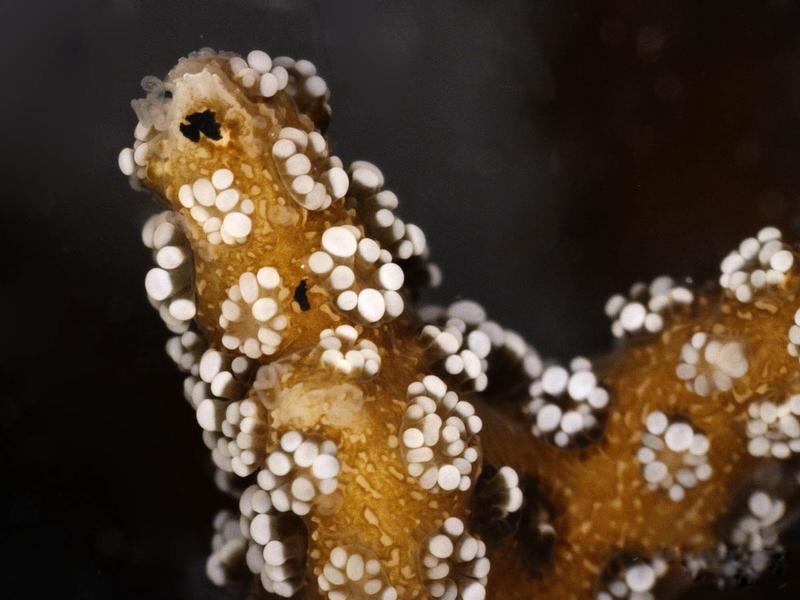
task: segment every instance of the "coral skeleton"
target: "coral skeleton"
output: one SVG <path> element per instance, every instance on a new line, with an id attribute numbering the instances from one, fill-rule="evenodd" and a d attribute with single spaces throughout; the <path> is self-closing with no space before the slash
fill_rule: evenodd
<path id="1" fill-rule="evenodd" d="M 239 513 L 221 512 L 216 519 L 207 575 L 218 586 L 241 581 L 251 597 L 415 599 L 654 598 L 700 579 L 727 585 L 756 578 L 776 562 L 800 497 L 800 377 L 800 280 L 796 269 L 798 249 L 771 226 L 748 238 L 723 260 L 719 281 L 697 287 L 688 279 L 656 278 L 606 302 L 616 347 L 606 356 L 573 359 L 567 367 L 541 357 L 523 336 L 495 322 L 478 303 L 462 299 L 446 307 L 419 305 L 424 288 L 441 279 L 422 230 L 400 218 L 399 201 L 379 167 L 359 159 L 344 167 L 325 134 L 331 115 L 329 88 L 312 63 L 253 50 L 243 56 L 204 48 L 181 59 L 163 80 L 149 75 L 141 81 L 145 96 L 131 103 L 137 118 L 131 146 L 120 151 L 118 165 L 135 189 L 150 191 L 166 210 L 147 220 L 141 235 L 156 264 L 145 276 L 146 294 L 171 333 L 166 352 L 184 375 L 183 393 L 194 412 L 215 469 L 214 482 Z"/>

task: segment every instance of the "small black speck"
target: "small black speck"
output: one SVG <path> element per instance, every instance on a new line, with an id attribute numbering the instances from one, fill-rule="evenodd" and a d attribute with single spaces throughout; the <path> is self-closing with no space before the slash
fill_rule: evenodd
<path id="1" fill-rule="evenodd" d="M 294 292 L 294 298 L 298 303 L 302 311 L 308 311 L 311 307 L 307 297 L 307 282 L 303 278 L 296 288 Z"/>
<path id="2" fill-rule="evenodd" d="M 182 134 L 193 142 L 199 142 L 201 133 L 210 139 L 215 140 L 221 139 L 220 126 L 216 121 L 214 112 L 206 109 L 205 111 L 188 115 L 186 118 L 187 123 L 181 123 L 179 127 Z"/>

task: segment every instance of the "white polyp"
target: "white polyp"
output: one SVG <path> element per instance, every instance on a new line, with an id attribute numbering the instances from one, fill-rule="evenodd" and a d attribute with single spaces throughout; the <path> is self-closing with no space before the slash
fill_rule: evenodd
<path id="1" fill-rule="evenodd" d="M 120 151 L 118 158 L 118 165 L 122 173 L 127 176 L 130 176 L 134 174 L 136 170 L 136 164 L 134 160 L 134 154 L 132 148 L 125 148 Z"/>
<path id="2" fill-rule="evenodd" d="M 357 306 L 359 315 L 363 320 L 370 324 L 377 323 L 381 320 L 385 313 L 386 306 L 383 297 L 379 291 L 371 288 L 367 288 L 358 293 L 358 302 Z"/>
<path id="3" fill-rule="evenodd" d="M 372 194 L 380 190 L 384 183 L 384 177 L 378 166 L 366 161 L 355 161 L 350 164 L 349 170 L 351 179 L 354 185 L 358 190 L 359 194 Z"/>
<path id="4" fill-rule="evenodd" d="M 322 236 L 322 249 L 335 259 L 348 258 L 352 257 L 355 253 L 358 245 L 358 239 L 349 228 L 341 226 L 335 226 L 327 229 Z"/>

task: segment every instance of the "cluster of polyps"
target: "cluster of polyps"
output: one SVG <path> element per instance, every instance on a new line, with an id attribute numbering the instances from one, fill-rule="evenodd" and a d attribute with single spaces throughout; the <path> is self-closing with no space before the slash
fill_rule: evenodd
<path id="1" fill-rule="evenodd" d="M 349 325 L 341 325 L 333 329 L 323 330 L 320 334 L 320 339 L 315 351 L 319 356 L 320 365 L 325 368 L 329 368 L 344 376 L 360 379 L 370 379 L 380 372 L 381 360 L 377 346 L 369 340 L 358 341 L 359 334 L 355 328 Z"/>
<path id="2" fill-rule="evenodd" d="M 206 563 L 206 573 L 208 577 L 215 585 L 222 586 L 232 582 L 238 573 L 247 548 L 247 542 L 241 533 L 239 516 L 223 509 L 214 516 L 214 534 L 212 538 L 211 551 Z"/>
<path id="3" fill-rule="evenodd" d="M 264 469 L 260 471 L 257 477 L 259 486 L 269 492 L 272 505 L 280 512 L 290 511 L 300 516 L 308 514 L 312 504 L 333 493 L 337 488 L 340 465 L 336 457 L 337 447 L 333 441 L 306 437 L 298 431 L 290 431 L 283 434 L 280 439 L 279 448 L 272 451 L 267 458 Z"/>
<path id="4" fill-rule="evenodd" d="M 323 210 L 329 207 L 333 201 L 343 198 L 347 192 L 349 185 L 347 173 L 343 170 L 341 161 L 335 156 L 329 157 L 327 142 L 321 134 L 315 131 L 309 133 L 293 127 L 284 127 L 280 131 L 277 139 L 272 147 L 272 154 L 284 183 L 298 204 L 309 210 Z"/>
<path id="5" fill-rule="evenodd" d="M 542 360 L 536 349 L 529 345 L 521 335 L 510 329 L 504 329 L 500 327 L 493 321 L 488 321 L 479 329 L 489 335 L 492 345 L 492 350 L 487 358 L 489 382 L 496 381 L 508 386 L 509 391 L 513 391 L 518 387 L 529 388 L 534 381 L 541 377 L 544 367 Z"/>
<path id="6" fill-rule="evenodd" d="M 721 263 L 720 285 L 731 292 L 740 302 L 750 302 L 756 293 L 764 288 L 783 284 L 794 263 L 794 256 L 782 241 L 782 234 L 777 228 L 768 227 L 759 231 L 756 237 L 748 238 L 741 242 L 738 248 L 726 256 Z"/>
<path id="7" fill-rule="evenodd" d="M 743 377 L 749 369 L 749 364 L 744 352 L 744 347 L 740 342 L 732 340 L 722 340 L 714 338 L 703 332 L 698 332 L 693 335 L 690 340 L 683 345 L 681 352 L 681 361 L 676 369 L 677 376 L 686 382 L 686 388 L 701 396 L 707 396 L 716 391 L 726 391 L 731 389 L 734 380 Z"/>
<path id="8" fill-rule="evenodd" d="M 485 597 L 487 578 L 490 568 L 490 562 L 486 555 L 485 543 L 466 532 L 464 524 L 459 518 L 451 517 L 445 520 L 438 532 L 429 538 L 424 547 L 422 558 L 422 562 L 426 587 L 433 598 L 445 600 L 481 600 Z"/>
<path id="9" fill-rule="evenodd" d="M 667 490 L 671 500 L 678 502 L 684 498 L 687 490 L 695 487 L 699 482 L 709 480 L 713 470 L 707 461 L 710 444 L 707 436 L 694 430 L 691 424 L 683 420 L 668 418 L 662 411 L 652 411 L 645 419 L 646 432 L 642 436 L 637 458 L 642 465 L 642 474 L 649 488 Z"/>
<path id="10" fill-rule="evenodd" d="M 237 400 L 243 397 L 247 392 L 254 367 L 254 363 L 243 356 L 236 356 L 215 350 L 210 349 L 205 351 L 201 357 L 198 367 L 198 373 L 200 378 L 208 387 L 209 394 L 215 398 L 226 400 Z"/>
<path id="11" fill-rule="evenodd" d="M 196 307 L 193 283 L 194 267 L 191 249 L 185 235 L 173 213 L 166 211 L 156 214 L 147 220 L 142 231 L 142 239 L 146 247 L 151 250 L 156 267 L 152 268 L 145 277 L 145 288 L 149 299 L 170 331 L 177 333 L 185 332 L 196 313 Z"/>
<path id="12" fill-rule="evenodd" d="M 300 110 L 314 120 L 316 126 L 323 131 L 326 127 L 332 110 L 328 102 L 330 92 L 325 81 L 317 72 L 315 65 L 310 61 L 304 59 L 296 60 L 286 55 L 274 58 L 273 65 L 285 68 L 289 74 L 289 80 L 285 91 L 292 97 Z"/>
<path id="13" fill-rule="evenodd" d="M 464 333 L 465 327 L 462 321 L 460 326 L 450 321 L 443 329 L 431 324 L 424 326 L 421 332 L 421 340 L 426 346 L 434 361 L 432 367 L 444 377 L 464 390 L 484 391 L 489 383 L 485 370 L 487 364 L 485 359 L 491 349 L 491 343 L 488 337 L 481 331 L 472 331 L 465 337 Z"/>
<path id="14" fill-rule="evenodd" d="M 687 568 L 695 577 L 701 576 L 714 578 L 720 587 L 733 583 L 755 580 L 771 565 L 773 561 L 783 550 L 779 535 L 781 521 L 786 513 L 786 505 L 783 500 L 761 489 L 755 489 L 749 495 L 745 514 L 736 521 L 727 540 L 713 549 L 688 555 L 685 560 Z"/>
<path id="15" fill-rule="evenodd" d="M 151 150 L 151 141 L 159 133 L 164 131 L 168 127 L 167 116 L 167 109 L 170 99 L 165 83 L 155 76 L 147 76 L 141 80 L 141 86 L 147 97 L 135 100 L 131 103 L 139 119 L 134 130 L 134 141 L 132 147 L 125 148 L 118 154 L 118 165 L 122 173 L 130 177 L 132 182 L 136 182 L 136 188 L 142 187 L 138 182 L 146 178 L 148 161 Z"/>
<path id="16" fill-rule="evenodd" d="M 694 295 L 687 287 L 676 285 L 673 279 L 667 276 L 660 276 L 653 280 L 650 285 L 640 282 L 635 283 L 631 288 L 627 297 L 617 294 L 611 297 L 605 305 L 605 311 L 608 317 L 612 319 L 612 334 L 618 338 L 645 333 L 658 333 L 664 328 L 665 320 L 665 314 L 669 309 L 689 305 L 693 302 Z"/>
<path id="17" fill-rule="evenodd" d="M 331 551 L 329 559 L 322 568 L 322 572 L 317 579 L 320 590 L 326 593 L 328 600 L 347 600 L 351 598 L 382 600 L 396 600 L 398 596 L 396 589 L 385 582 L 379 561 L 369 552 L 358 548 L 338 546 Z"/>
<path id="18" fill-rule="evenodd" d="M 505 519 L 509 514 L 517 511 L 521 508 L 524 498 L 522 491 L 519 486 L 519 477 L 516 471 L 507 465 L 495 470 L 493 467 L 484 467 L 477 485 L 475 493 L 476 500 L 475 504 L 481 515 L 490 519 Z M 495 471 L 486 477 L 485 474 L 491 471 Z"/>
<path id="19" fill-rule="evenodd" d="M 409 385 L 407 394 L 409 402 L 403 421 L 401 438 L 404 457 L 409 475 L 418 479 L 421 486 L 426 490 L 437 491 L 468 490 L 471 484 L 479 454 L 477 435 L 482 427 L 482 422 L 469 402 L 459 399 L 456 393 L 447 389 L 446 384 L 437 377 L 430 375 Z"/>
<path id="20" fill-rule="evenodd" d="M 236 56 L 230 58 L 229 65 L 234 78 L 245 88 L 252 88 L 257 82 L 260 94 L 265 97 L 270 98 L 280 91 L 286 88 L 289 80 L 289 74 L 285 67 L 274 63 L 268 54 L 261 50 L 254 50 L 248 53 L 246 59 Z"/>
<path id="21" fill-rule="evenodd" d="M 608 405 L 609 397 L 607 390 L 599 385 L 590 362 L 584 358 L 579 357 L 572 360 L 569 369 L 555 365 L 546 368 L 540 377 L 531 384 L 529 392 L 531 399 L 524 410 L 534 421 L 531 430 L 535 436 L 547 439 L 559 447 L 564 448 L 577 446 L 589 441 L 598 435 L 601 425 L 599 415 Z"/>
<path id="22" fill-rule="evenodd" d="M 218 468 L 244 476 L 248 475 L 258 469 L 263 461 L 268 424 L 266 413 L 262 405 L 256 401 L 245 398 L 254 367 L 253 363 L 243 357 L 235 357 L 212 350 L 206 350 L 200 361 L 198 371 L 201 383 L 195 389 L 205 392 L 205 397 L 195 403 L 194 396 L 191 401 L 196 405 L 196 415 L 198 423 L 204 431 L 204 441 L 212 453 L 212 458 Z"/>
<path id="23" fill-rule="evenodd" d="M 335 296 L 334 306 L 343 313 L 355 317 L 366 324 L 372 325 L 391 320 L 400 315 L 404 309 L 404 301 L 399 293 L 404 281 L 403 269 L 391 261 L 391 255 L 374 240 L 362 237 L 360 230 L 352 225 L 328 227 L 322 235 L 322 248 L 311 255 L 308 260 L 309 269 L 318 276 L 325 277 L 324 284 Z"/>
<path id="24" fill-rule="evenodd" d="M 328 90 L 327 85 L 323 79 L 317 75 L 315 66 L 308 60 L 296 60 L 287 56 L 280 56 L 273 59 L 263 50 L 253 50 L 244 58 L 237 55 L 229 57 L 229 66 L 234 79 L 246 89 L 252 88 L 258 84 L 258 93 L 265 98 L 271 98 L 283 90 L 293 98 L 302 112 L 322 112 L 326 120 L 330 114 L 330 108 L 327 104 Z"/>
<path id="25" fill-rule="evenodd" d="M 256 359 L 264 355 L 273 355 L 282 341 L 282 333 L 289 323 L 282 309 L 284 301 L 289 296 L 289 290 L 281 285 L 281 278 L 276 269 L 269 267 L 262 267 L 257 273 L 245 272 L 239 278 L 238 283 L 230 287 L 227 293 L 227 299 L 222 302 L 219 323 L 224 332 L 221 343 L 230 350 L 238 350 L 250 358 Z"/>
<path id="26" fill-rule="evenodd" d="M 268 418 L 266 410 L 259 401 L 248 398 L 239 401 L 231 402 L 226 409 L 225 416 L 220 428 L 226 442 L 222 448 L 223 440 L 219 441 L 221 454 L 230 457 L 231 463 L 231 470 L 238 475 L 244 477 L 256 471 L 264 463 L 268 430 Z"/>
<path id="27" fill-rule="evenodd" d="M 622 560 L 609 575 L 603 589 L 596 594 L 596 600 L 612 600 L 616 599 L 633 600 L 651 600 L 655 597 L 653 591 L 659 579 L 663 577 L 668 571 L 668 563 L 664 558 L 657 556 L 650 560 L 638 558 L 634 559 Z"/>
<path id="28" fill-rule="evenodd" d="M 749 419 L 746 430 L 749 440 L 748 447 L 749 453 L 757 457 L 771 456 L 778 459 L 786 459 L 795 454 L 800 454 L 800 395 L 792 395 L 779 405 L 767 400 L 750 404 L 748 408 Z"/>
<path id="29" fill-rule="evenodd" d="M 462 352 L 467 351 L 481 359 L 481 372 L 474 380 L 464 379 L 464 375 L 457 373 L 456 382 L 467 382 L 467 388 L 483 392 L 492 381 L 499 381 L 510 388 L 522 381 L 526 387 L 542 374 L 542 362 L 536 350 L 529 346 L 522 336 L 511 330 L 504 328 L 494 321 L 488 319 L 484 308 L 472 300 L 460 300 L 446 307 L 428 305 L 419 310 L 423 321 L 437 325 L 437 329 L 461 339 Z M 423 330 L 422 340 L 432 339 L 435 329 Z M 441 365 L 443 374 L 449 377 L 452 369 L 448 369 L 446 362 Z M 464 372 L 468 363 L 468 358 L 461 358 L 465 365 Z M 459 366 L 458 361 L 451 361 L 454 368 Z M 446 337 L 441 342 L 448 341 Z"/>
<path id="30" fill-rule="evenodd" d="M 183 384 L 184 397 L 195 411 L 200 402 L 211 396 L 210 385 L 199 377 L 200 360 L 208 348 L 206 341 L 202 336 L 190 330 L 178 336 L 173 336 L 167 341 L 165 349 L 168 356 L 173 360 L 180 371 L 187 374 Z"/>
<path id="31" fill-rule="evenodd" d="M 202 228 L 211 244 L 217 245 L 221 243 L 232 245 L 245 243 L 252 229 L 251 215 L 256 207 L 250 198 L 242 198 L 240 192 L 232 186 L 234 179 L 233 173 L 227 168 L 215 170 L 210 179 L 203 177 L 197 179 L 191 184 L 183 184 L 178 191 L 178 198 L 181 205 L 189 210 L 189 214 Z"/>
<path id="32" fill-rule="evenodd" d="M 269 493 L 258 485 L 252 485 L 243 492 L 239 503 L 241 532 L 248 542 L 248 548 L 245 556 L 247 566 L 252 573 L 258 575 L 265 590 L 282 597 L 292 597 L 302 587 L 306 556 L 307 534 L 305 527 L 293 515 L 283 514 L 275 510 Z"/>
<path id="33" fill-rule="evenodd" d="M 746 548 L 754 552 L 760 551 L 775 546 L 778 541 L 774 525 L 784 516 L 786 508 L 785 504 L 781 499 L 774 497 L 762 490 L 755 490 L 748 499 L 748 507 L 750 514 L 746 515 L 738 522 L 731 535 L 731 540 L 736 546 Z"/>
<path id="34" fill-rule="evenodd" d="M 789 341 L 787 345 L 787 350 L 791 357 L 800 358 L 800 308 L 794 314 L 793 322 L 790 327 L 788 335 Z"/>
<path id="35" fill-rule="evenodd" d="M 426 238 L 422 230 L 414 224 L 407 224 L 394 213 L 400 203 L 395 193 L 389 190 L 382 190 L 384 183 L 384 176 L 378 167 L 365 161 L 356 161 L 350 164 L 349 171 L 353 184 L 347 198 L 347 204 L 355 209 L 368 235 L 379 241 L 383 247 L 389 250 L 395 260 L 405 260 L 415 257 L 424 257 L 428 251 Z"/>
<path id="36" fill-rule="evenodd" d="M 514 331 L 503 327 L 496 322 L 489 319 L 485 310 L 480 304 L 471 300 L 459 300 L 446 307 L 431 305 L 422 307 L 419 312 L 423 321 L 436 324 L 441 328 L 452 333 L 456 330 L 461 334 L 465 348 L 481 358 L 482 371 L 486 376 L 486 387 L 482 385 L 484 377 L 478 376 L 472 389 L 489 393 L 493 381 L 501 384 L 508 393 L 527 389 L 532 382 L 541 376 L 543 367 L 539 353 L 527 343 L 523 337 Z"/>
<path id="37" fill-rule="evenodd" d="M 244 476 L 248 475 L 258 469 L 264 458 L 263 444 L 265 443 L 267 431 L 267 420 L 263 408 L 257 403 L 250 400 L 230 400 L 231 396 L 239 395 L 238 386 L 234 384 L 220 391 L 219 395 L 214 393 L 198 402 L 196 408 L 197 420 L 204 432 L 204 440 L 211 451 L 213 459 L 218 468 Z M 230 375 L 231 371 L 223 371 L 220 376 Z"/>
<path id="38" fill-rule="evenodd" d="M 165 346 L 166 353 L 173 360 L 180 371 L 196 378 L 199 374 L 199 366 L 202 355 L 207 350 L 207 345 L 203 337 L 191 330 L 169 338 Z"/>

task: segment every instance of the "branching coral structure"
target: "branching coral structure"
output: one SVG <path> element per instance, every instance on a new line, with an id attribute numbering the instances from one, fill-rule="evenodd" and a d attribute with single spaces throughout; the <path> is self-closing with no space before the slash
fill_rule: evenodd
<path id="1" fill-rule="evenodd" d="M 253 51 L 245 56 L 203 49 L 181 59 L 164 80 L 148 76 L 142 83 L 147 96 L 132 103 L 138 119 L 132 146 L 121 151 L 118 164 L 136 189 L 148 189 L 167 210 L 147 221 L 142 236 L 156 263 L 144 280 L 148 297 L 174 335 L 166 349 L 186 376 L 184 393 L 194 411 L 231 507 L 217 515 L 208 575 L 218 585 L 242 580 L 253 597 L 505 599 L 526 598 L 664 598 L 697 579 L 728 586 L 760 576 L 782 555 L 781 534 L 798 507 L 800 438 L 799 317 L 798 252 L 772 227 L 743 242 L 722 261 L 720 282 L 697 289 L 664 276 L 611 299 L 606 306 L 617 345 L 610 354 L 591 360 L 577 357 L 564 366 L 545 360 L 516 333 L 489 319 L 479 304 L 463 300 L 447 307 L 417 305 L 422 287 L 439 279 L 421 229 L 395 215 L 399 202 L 376 165 L 356 160 L 346 169 L 323 134 L 330 118 L 329 89 L 310 62 Z"/>

